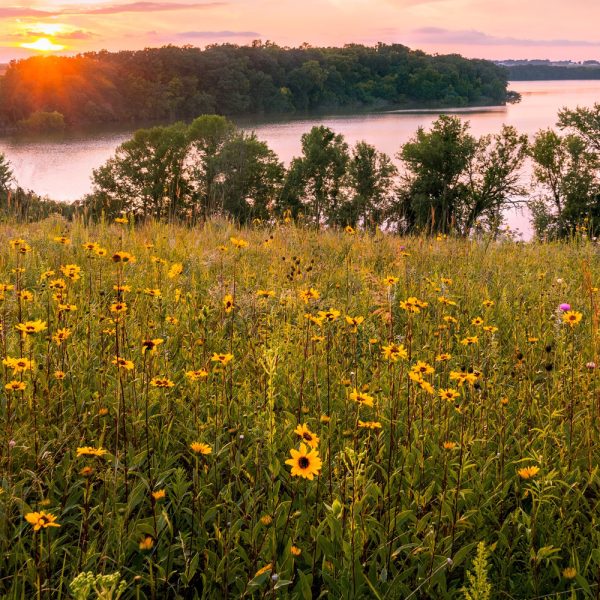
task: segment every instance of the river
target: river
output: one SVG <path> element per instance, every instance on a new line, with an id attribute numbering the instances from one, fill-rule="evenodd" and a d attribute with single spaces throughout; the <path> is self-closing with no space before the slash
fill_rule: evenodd
<path id="1" fill-rule="evenodd" d="M 43 138 L 16 136 L 0 138 L 0 152 L 4 152 L 11 163 L 17 180 L 21 186 L 56 200 L 71 201 L 80 198 L 91 190 L 91 172 L 108 159 L 118 145 L 130 137 L 132 129 L 94 132 L 68 132 L 57 137 Z M 393 157 L 401 145 L 411 137 L 419 126 L 428 127 L 441 111 L 407 111 L 309 118 L 289 119 L 282 121 L 246 121 L 239 123 L 243 128 L 254 130 L 287 163 L 300 152 L 300 137 L 315 124 L 323 124 L 344 135 L 350 144 L 363 139 Z M 522 94 L 521 103 L 500 107 L 476 108 L 445 112 L 454 112 L 471 123 L 472 132 L 476 135 L 497 132 L 503 123 L 513 125 L 520 131 L 531 135 L 541 129 L 555 126 L 558 109 L 562 107 L 588 106 L 600 101 L 600 81 L 528 81 L 511 83 L 509 88 Z M 520 231 L 526 240 L 532 235 L 527 211 L 512 211 L 506 215 L 508 224 Z M 529 181 L 529 171 L 526 167 L 523 172 L 523 181 Z"/>

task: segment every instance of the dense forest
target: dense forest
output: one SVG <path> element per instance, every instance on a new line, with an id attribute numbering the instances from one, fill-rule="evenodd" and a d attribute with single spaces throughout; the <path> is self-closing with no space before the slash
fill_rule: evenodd
<path id="1" fill-rule="evenodd" d="M 73 124 L 96 124 L 114 122 L 191 119 L 208 112 L 225 115 L 284 114 L 325 110 L 419 106 L 461 106 L 505 103 L 507 96 L 506 70 L 485 60 L 469 60 L 457 55 L 432 56 L 397 44 L 370 47 L 354 44 L 339 48 L 286 48 L 258 41 L 249 46 L 215 45 L 205 48 L 168 46 L 137 51 L 87 53 L 73 57 L 36 57 L 12 62 L 0 80 L 0 121 L 5 128 L 18 124 L 43 129 L 46 123 L 50 129 Z"/>
<path id="2" fill-rule="evenodd" d="M 577 67 L 575 66 L 564 66 L 542 65 L 537 64 L 533 65 L 517 65 L 506 67 L 509 81 L 527 81 L 560 80 L 596 80 L 600 79 L 600 67 L 584 66 Z"/>

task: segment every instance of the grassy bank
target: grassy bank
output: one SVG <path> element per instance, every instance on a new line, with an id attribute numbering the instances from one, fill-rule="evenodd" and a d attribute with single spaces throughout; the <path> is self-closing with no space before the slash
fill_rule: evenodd
<path id="1" fill-rule="evenodd" d="M 90 228 L 54 221 L 27 226 L 0 225 L 0 303 L 2 362 L 0 457 L 0 596 L 68 598 L 70 582 L 80 573 L 121 574 L 124 598 L 205 597 L 357 598 L 460 598 L 480 540 L 490 548 L 488 576 L 495 597 L 531 598 L 577 588 L 581 597 L 595 597 L 600 561 L 597 522 L 600 399 L 596 372 L 599 270 L 595 246 L 585 240 L 553 245 L 376 236 L 304 230 L 285 225 L 239 231 L 219 222 L 194 230 L 162 225 L 109 224 Z"/>

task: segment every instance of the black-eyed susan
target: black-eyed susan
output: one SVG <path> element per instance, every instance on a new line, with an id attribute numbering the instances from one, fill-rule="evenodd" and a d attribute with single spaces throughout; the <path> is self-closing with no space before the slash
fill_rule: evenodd
<path id="1" fill-rule="evenodd" d="M 190 448 L 193 453 L 197 454 L 206 455 L 210 455 L 212 452 L 212 447 L 208 444 L 201 442 L 195 441 L 190 444 Z"/>
<path id="2" fill-rule="evenodd" d="M 400 359 L 408 359 L 408 352 L 403 344 L 392 343 L 381 348 L 382 352 L 384 358 L 392 362 L 396 362 Z"/>
<path id="3" fill-rule="evenodd" d="M 460 397 L 460 393 L 456 390 L 452 388 L 448 388 L 446 389 L 440 389 L 438 392 L 438 396 L 443 400 L 450 402 L 452 402 Z"/>
<path id="4" fill-rule="evenodd" d="M 230 313 L 236 308 L 235 305 L 233 296 L 230 294 L 226 294 L 224 297 L 222 302 L 223 304 L 224 309 L 226 313 Z"/>
<path id="5" fill-rule="evenodd" d="M 568 310 L 562 314 L 562 321 L 571 327 L 573 327 L 579 323 L 582 319 L 582 313 L 572 310 Z"/>
<path id="6" fill-rule="evenodd" d="M 374 398 L 367 394 L 354 388 L 354 390 L 349 394 L 350 399 L 356 402 L 360 405 L 364 405 L 370 407 L 374 406 Z"/>
<path id="7" fill-rule="evenodd" d="M 364 421 L 358 420 L 358 427 L 363 429 L 367 429 L 376 430 L 383 428 L 381 422 L 377 421 Z"/>
<path id="8" fill-rule="evenodd" d="M 77 453 L 77 457 L 85 456 L 86 457 L 102 457 L 107 454 L 107 450 L 101 447 L 96 448 L 89 446 L 85 446 L 83 447 L 78 447 L 76 451 Z"/>
<path id="9" fill-rule="evenodd" d="M 322 467 L 322 462 L 319 456 L 319 452 L 314 449 L 309 450 L 305 444 L 301 442 L 299 450 L 290 449 L 291 458 L 284 462 L 291 467 L 291 475 L 301 477 L 309 480 L 313 480 L 315 475 L 318 476 Z"/>
<path id="10" fill-rule="evenodd" d="M 133 370 L 135 368 L 135 364 L 130 360 L 126 359 L 122 357 L 116 357 L 112 360 L 112 364 L 116 365 L 119 368 L 129 371 Z"/>
<path id="11" fill-rule="evenodd" d="M 306 444 L 311 448 L 317 448 L 319 443 L 319 438 L 315 433 L 311 432 L 307 424 L 299 424 L 293 432 L 299 435 Z"/>
<path id="12" fill-rule="evenodd" d="M 191 381 L 197 381 L 202 380 L 207 378 L 209 374 L 205 369 L 199 369 L 197 370 L 187 371 L 185 374 L 186 378 L 187 378 Z"/>
<path id="13" fill-rule="evenodd" d="M 156 351 L 157 347 L 165 341 L 161 338 L 156 338 L 152 339 L 147 339 L 142 342 L 142 355 L 147 353 L 152 354 Z"/>
<path id="14" fill-rule="evenodd" d="M 47 329 L 47 322 L 39 320 L 33 321 L 25 321 L 27 322 L 17 324 L 15 327 L 23 335 L 28 335 L 38 333 Z"/>
<path id="15" fill-rule="evenodd" d="M 12 392 L 20 391 L 24 391 L 26 388 L 26 383 L 22 381 L 14 380 L 12 380 L 5 384 L 5 389 L 8 391 L 14 391 Z"/>
<path id="16" fill-rule="evenodd" d="M 233 360 L 234 356 L 230 353 L 213 353 L 213 356 L 211 357 L 211 361 L 219 364 L 225 366 Z"/>
<path id="17" fill-rule="evenodd" d="M 307 304 L 311 301 L 315 301 L 320 298 L 320 294 L 317 290 L 313 288 L 302 290 L 299 293 L 300 297 L 305 304 Z"/>
<path id="18" fill-rule="evenodd" d="M 155 377 L 151 379 L 150 384 L 152 387 L 161 388 L 170 388 L 175 387 L 175 383 L 168 378 L 164 377 Z"/>
<path id="19" fill-rule="evenodd" d="M 535 478 L 540 471 L 539 467 L 533 465 L 526 467 L 522 468 L 517 471 L 518 475 L 523 479 L 527 480 Z"/>
<path id="20" fill-rule="evenodd" d="M 12 369 L 14 374 L 19 373 L 25 372 L 33 369 L 34 365 L 33 361 L 24 357 L 13 358 L 8 356 L 1 362 L 7 367 Z"/>
<path id="21" fill-rule="evenodd" d="M 33 526 L 33 530 L 37 532 L 41 529 L 44 529 L 52 527 L 55 528 L 60 527 L 60 524 L 56 522 L 57 517 L 50 513 L 43 511 L 38 512 L 30 512 L 25 514 L 25 518 L 27 522 Z"/>

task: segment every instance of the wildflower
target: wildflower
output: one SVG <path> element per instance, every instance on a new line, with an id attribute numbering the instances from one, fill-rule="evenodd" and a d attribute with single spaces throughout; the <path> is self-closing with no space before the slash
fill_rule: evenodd
<path id="1" fill-rule="evenodd" d="M 202 369 L 198 369 L 200 370 L 188 371 L 185 374 L 185 376 L 192 381 L 196 381 L 207 378 L 209 373 L 206 370 Z"/>
<path id="2" fill-rule="evenodd" d="M 434 368 L 426 362 L 421 361 L 417 361 L 417 363 L 410 368 L 413 373 L 418 373 L 422 375 L 425 375 L 434 373 Z"/>
<path id="3" fill-rule="evenodd" d="M 38 512 L 32 512 L 25 514 L 25 518 L 33 527 L 33 531 L 38 531 L 41 529 L 45 529 L 49 527 L 60 527 L 60 524 L 56 522 L 56 517 L 49 513 L 42 511 Z"/>
<path id="4" fill-rule="evenodd" d="M 364 317 L 361 316 L 353 317 L 347 315 L 346 314 L 345 319 L 348 325 L 352 326 L 352 330 L 355 334 L 358 330 L 358 326 L 361 325 L 364 321 Z"/>
<path id="5" fill-rule="evenodd" d="M 320 422 L 324 424 L 328 424 L 330 421 L 330 417 L 327 415 L 324 414 L 320 416 Z"/>
<path id="6" fill-rule="evenodd" d="M 59 302 L 58 307 L 59 312 L 72 312 L 77 311 L 77 306 L 72 304 L 64 304 L 60 303 Z"/>
<path id="7" fill-rule="evenodd" d="M 105 407 L 101 407 L 98 411 L 98 416 L 105 416 L 109 414 L 109 409 Z"/>
<path id="8" fill-rule="evenodd" d="M 95 448 L 88 446 L 82 447 L 77 447 L 77 457 L 84 456 L 88 457 L 89 456 L 102 457 L 107 454 L 107 450 L 101 447 Z"/>
<path id="9" fill-rule="evenodd" d="M 291 554 L 296 557 L 301 555 L 301 549 L 294 545 L 292 545 L 290 549 Z"/>
<path id="10" fill-rule="evenodd" d="M 112 360 L 112 364 L 129 371 L 134 369 L 135 365 L 134 365 L 133 361 L 125 359 L 121 357 L 116 357 Z"/>
<path id="11" fill-rule="evenodd" d="M 309 480 L 313 480 L 314 476 L 319 474 L 323 463 L 319 457 L 319 452 L 312 448 L 309 452 L 305 444 L 301 442 L 299 451 L 294 449 L 290 449 L 291 458 L 284 462 L 292 467 L 291 472 L 291 476 L 299 476 Z"/>
<path id="12" fill-rule="evenodd" d="M 569 310 L 562 315 L 563 322 L 567 324 L 571 327 L 573 327 L 577 324 L 582 320 L 582 313 L 575 311 Z"/>
<path id="13" fill-rule="evenodd" d="M 415 382 L 420 388 L 428 393 L 434 395 L 435 391 L 432 385 L 424 379 L 420 373 L 416 373 L 412 371 L 409 374 L 409 378 Z"/>
<path id="14" fill-rule="evenodd" d="M 382 424 L 380 422 L 376 421 L 364 421 L 358 420 L 358 426 L 359 428 L 368 429 L 374 430 L 382 428 Z"/>
<path id="15" fill-rule="evenodd" d="M 482 306 L 486 308 L 494 307 L 495 303 L 493 300 L 487 299 L 482 302 Z"/>
<path id="16" fill-rule="evenodd" d="M 447 286 L 451 286 L 453 284 L 453 280 L 450 278 L 442 277 L 441 279 L 441 283 Z"/>
<path id="17" fill-rule="evenodd" d="M 54 375 L 55 379 L 59 380 L 63 380 L 65 377 L 66 376 L 64 372 L 59 370 L 58 370 L 56 371 L 55 371 L 53 375 Z"/>
<path id="18" fill-rule="evenodd" d="M 408 353 L 405 347 L 401 344 L 392 343 L 386 346 L 382 346 L 382 353 L 385 359 L 390 361 L 395 362 L 400 359 L 408 359 Z"/>
<path id="19" fill-rule="evenodd" d="M 147 551 L 151 550 L 154 546 L 154 539 L 150 536 L 145 536 L 139 543 L 139 549 L 143 551 Z"/>
<path id="20" fill-rule="evenodd" d="M 528 466 L 530 467 L 525 467 L 518 470 L 518 474 L 521 478 L 526 480 L 534 478 L 538 473 L 540 469 L 536 466 Z"/>
<path id="21" fill-rule="evenodd" d="M 410 313 L 417 314 L 421 312 L 421 309 L 426 308 L 429 303 L 422 301 L 415 297 L 410 297 L 405 301 L 401 301 L 399 304 L 402 309 Z"/>
<path id="22" fill-rule="evenodd" d="M 457 443 L 452 441 L 445 441 L 443 444 L 443 448 L 446 450 L 452 450 L 457 447 Z"/>
<path id="23" fill-rule="evenodd" d="M 271 524 L 273 519 L 272 519 L 271 515 L 265 515 L 260 518 L 261 525 L 262 524 L 266 526 L 267 526 Z"/>
<path id="24" fill-rule="evenodd" d="M 152 496 L 155 501 L 159 501 L 165 499 L 166 495 L 166 491 L 163 489 L 159 490 L 157 490 L 153 492 L 152 491 Z"/>
<path id="25" fill-rule="evenodd" d="M 32 301 L 34 297 L 32 292 L 28 290 L 22 290 L 17 293 L 17 297 L 21 300 L 25 302 L 27 302 Z"/>
<path id="26" fill-rule="evenodd" d="M 87 465 L 80 469 L 79 474 L 84 477 L 90 477 L 94 472 L 94 468 L 88 465 Z"/>
<path id="27" fill-rule="evenodd" d="M 85 251 L 89 252 L 93 252 L 99 247 L 98 243 L 94 242 L 87 242 L 81 245 L 83 247 Z"/>
<path id="28" fill-rule="evenodd" d="M 26 388 L 26 383 L 21 381 L 13 380 L 12 380 L 5 385 L 5 389 L 8 391 L 24 391 Z"/>
<path id="29" fill-rule="evenodd" d="M 62 245 L 69 245 L 71 242 L 72 241 L 68 238 L 64 236 L 56 236 L 52 239 L 56 242 Z"/>
<path id="30" fill-rule="evenodd" d="M 153 387 L 162 388 L 171 388 L 175 386 L 175 383 L 169 379 L 167 378 L 155 377 L 150 381 L 150 385 Z"/>
<path id="31" fill-rule="evenodd" d="M 439 297 L 438 298 L 438 302 L 446 306 L 456 306 L 457 304 L 456 302 L 443 296 Z"/>
<path id="32" fill-rule="evenodd" d="M 149 339 L 142 342 L 142 354 L 148 353 L 153 354 L 158 346 L 163 343 L 164 340 L 161 338 L 157 338 L 153 339 Z"/>
<path id="33" fill-rule="evenodd" d="M 175 317 L 171 316 L 167 316 L 165 319 L 165 321 L 169 324 L 173 325 L 177 325 L 179 323 L 179 319 L 178 319 Z"/>
<path id="34" fill-rule="evenodd" d="M 487 325 L 489 326 L 484 326 L 483 329 L 485 332 L 494 334 L 495 333 L 498 331 L 498 327 L 494 326 L 491 326 Z"/>
<path id="35" fill-rule="evenodd" d="M 127 252 L 123 251 L 119 251 L 112 254 L 111 260 L 115 263 L 132 263 L 136 261 L 136 258 L 131 254 Z"/>
<path id="36" fill-rule="evenodd" d="M 143 293 L 151 297 L 161 297 L 162 294 L 160 289 L 158 288 L 145 288 Z"/>
<path id="37" fill-rule="evenodd" d="M 466 346 L 478 344 L 478 337 L 476 336 L 468 336 L 460 341 L 461 344 Z"/>
<path id="38" fill-rule="evenodd" d="M 119 314 L 125 313 L 128 309 L 127 304 L 124 302 L 114 302 L 116 303 L 112 303 L 110 307 L 110 311 L 114 313 Z"/>
<path id="39" fill-rule="evenodd" d="M 240 249 L 248 246 L 249 245 L 247 241 L 243 239 L 239 238 L 232 237 L 231 236 L 230 241 L 235 248 Z"/>
<path id="40" fill-rule="evenodd" d="M 211 359 L 212 362 L 216 362 L 221 364 L 221 365 L 225 366 L 234 358 L 233 354 L 227 353 L 213 353 L 213 355 Z"/>
<path id="41" fill-rule="evenodd" d="M 457 381 L 459 386 L 461 386 L 465 383 L 469 383 L 471 385 L 475 384 L 481 375 L 478 371 L 471 371 L 473 372 L 465 371 L 450 371 L 450 379 Z"/>
<path id="42" fill-rule="evenodd" d="M 128 220 L 127 217 L 117 217 L 114 219 L 114 223 L 119 224 L 128 224 Z"/>
<path id="43" fill-rule="evenodd" d="M 79 280 L 81 276 L 81 269 L 78 265 L 72 264 L 60 266 L 60 270 L 64 276 L 73 281 Z"/>
<path id="44" fill-rule="evenodd" d="M 567 303 L 562 303 L 559 305 L 559 309 L 564 312 L 567 312 L 571 310 L 571 305 Z"/>
<path id="45" fill-rule="evenodd" d="M 53 341 L 58 345 L 60 345 L 69 338 L 71 334 L 71 330 L 67 328 L 60 328 L 62 329 L 58 329 L 52 337 Z"/>
<path id="46" fill-rule="evenodd" d="M 575 578 L 577 574 L 577 570 L 573 567 L 566 567 L 562 572 L 563 577 L 570 580 Z"/>
<path id="47" fill-rule="evenodd" d="M 483 325 L 484 321 L 481 317 L 476 317 L 472 319 L 471 324 L 477 326 Z"/>
<path id="48" fill-rule="evenodd" d="M 438 392 L 439 397 L 444 400 L 451 402 L 460 397 L 460 395 L 457 391 L 457 390 L 450 388 L 446 389 L 440 389 Z"/>
<path id="49" fill-rule="evenodd" d="M 196 441 L 190 444 L 190 449 L 196 454 L 208 455 L 212 453 L 212 447 L 208 444 Z"/>
<path id="50" fill-rule="evenodd" d="M 299 424 L 293 432 L 298 435 L 307 443 L 309 447 L 314 449 L 318 447 L 319 442 L 319 438 L 315 434 L 310 431 L 309 427 L 305 424 Z"/>
<path id="51" fill-rule="evenodd" d="M 8 356 L 3 360 L 3 364 L 9 368 L 13 369 L 13 373 L 21 373 L 30 370 L 32 370 L 34 365 L 33 361 L 23 357 L 16 358 L 12 358 Z"/>
<path id="52" fill-rule="evenodd" d="M 388 276 L 384 277 L 383 282 L 386 286 L 390 287 L 396 285 L 399 280 L 399 278 L 394 276 Z"/>
<path id="53" fill-rule="evenodd" d="M 103 257 L 107 255 L 108 253 L 108 252 L 105 248 L 99 247 L 95 250 L 95 254 L 100 257 Z"/>
<path id="54" fill-rule="evenodd" d="M 361 392 L 354 388 L 353 392 L 349 394 L 350 399 L 356 401 L 360 405 L 365 405 L 371 407 L 374 405 L 374 398 L 366 393 Z"/>
<path id="55" fill-rule="evenodd" d="M 332 322 L 338 319 L 340 315 L 341 314 L 339 310 L 333 309 L 328 309 L 330 310 L 323 311 L 319 311 L 318 315 L 324 319 L 324 320 L 328 322 Z"/>
<path id="56" fill-rule="evenodd" d="M 450 360 L 451 360 L 452 357 L 451 354 L 447 353 L 440 353 L 442 354 L 438 354 L 435 359 L 438 362 L 446 362 Z"/>
<path id="57" fill-rule="evenodd" d="M 454 317 L 450 315 L 445 315 L 443 318 L 443 319 L 446 323 L 450 323 L 454 324 L 458 323 L 458 320 Z"/>
<path id="58" fill-rule="evenodd" d="M 47 330 L 47 323 L 40 320 L 35 321 L 28 321 L 24 323 L 19 323 L 14 327 L 18 330 L 24 335 L 32 334 Z"/>
<path id="59" fill-rule="evenodd" d="M 344 228 L 344 231 L 349 235 L 355 235 L 356 233 L 356 231 L 352 226 L 348 225 Z"/>
<path id="60" fill-rule="evenodd" d="M 310 288 L 305 290 L 301 290 L 299 294 L 301 299 L 307 304 L 312 300 L 318 300 L 320 296 L 319 292 L 315 288 Z"/>
<path id="61" fill-rule="evenodd" d="M 229 294 L 227 294 L 223 299 L 223 303 L 224 309 L 226 313 L 230 313 L 234 310 L 235 306 L 233 296 Z"/>
<path id="62" fill-rule="evenodd" d="M 180 263 L 173 263 L 167 273 L 167 276 L 172 279 L 173 279 L 179 276 L 183 271 L 183 265 Z"/>
<path id="63" fill-rule="evenodd" d="M 256 296 L 260 298 L 266 298 L 273 297 L 275 296 L 275 292 L 271 290 L 264 290 L 260 289 L 256 292 Z"/>

